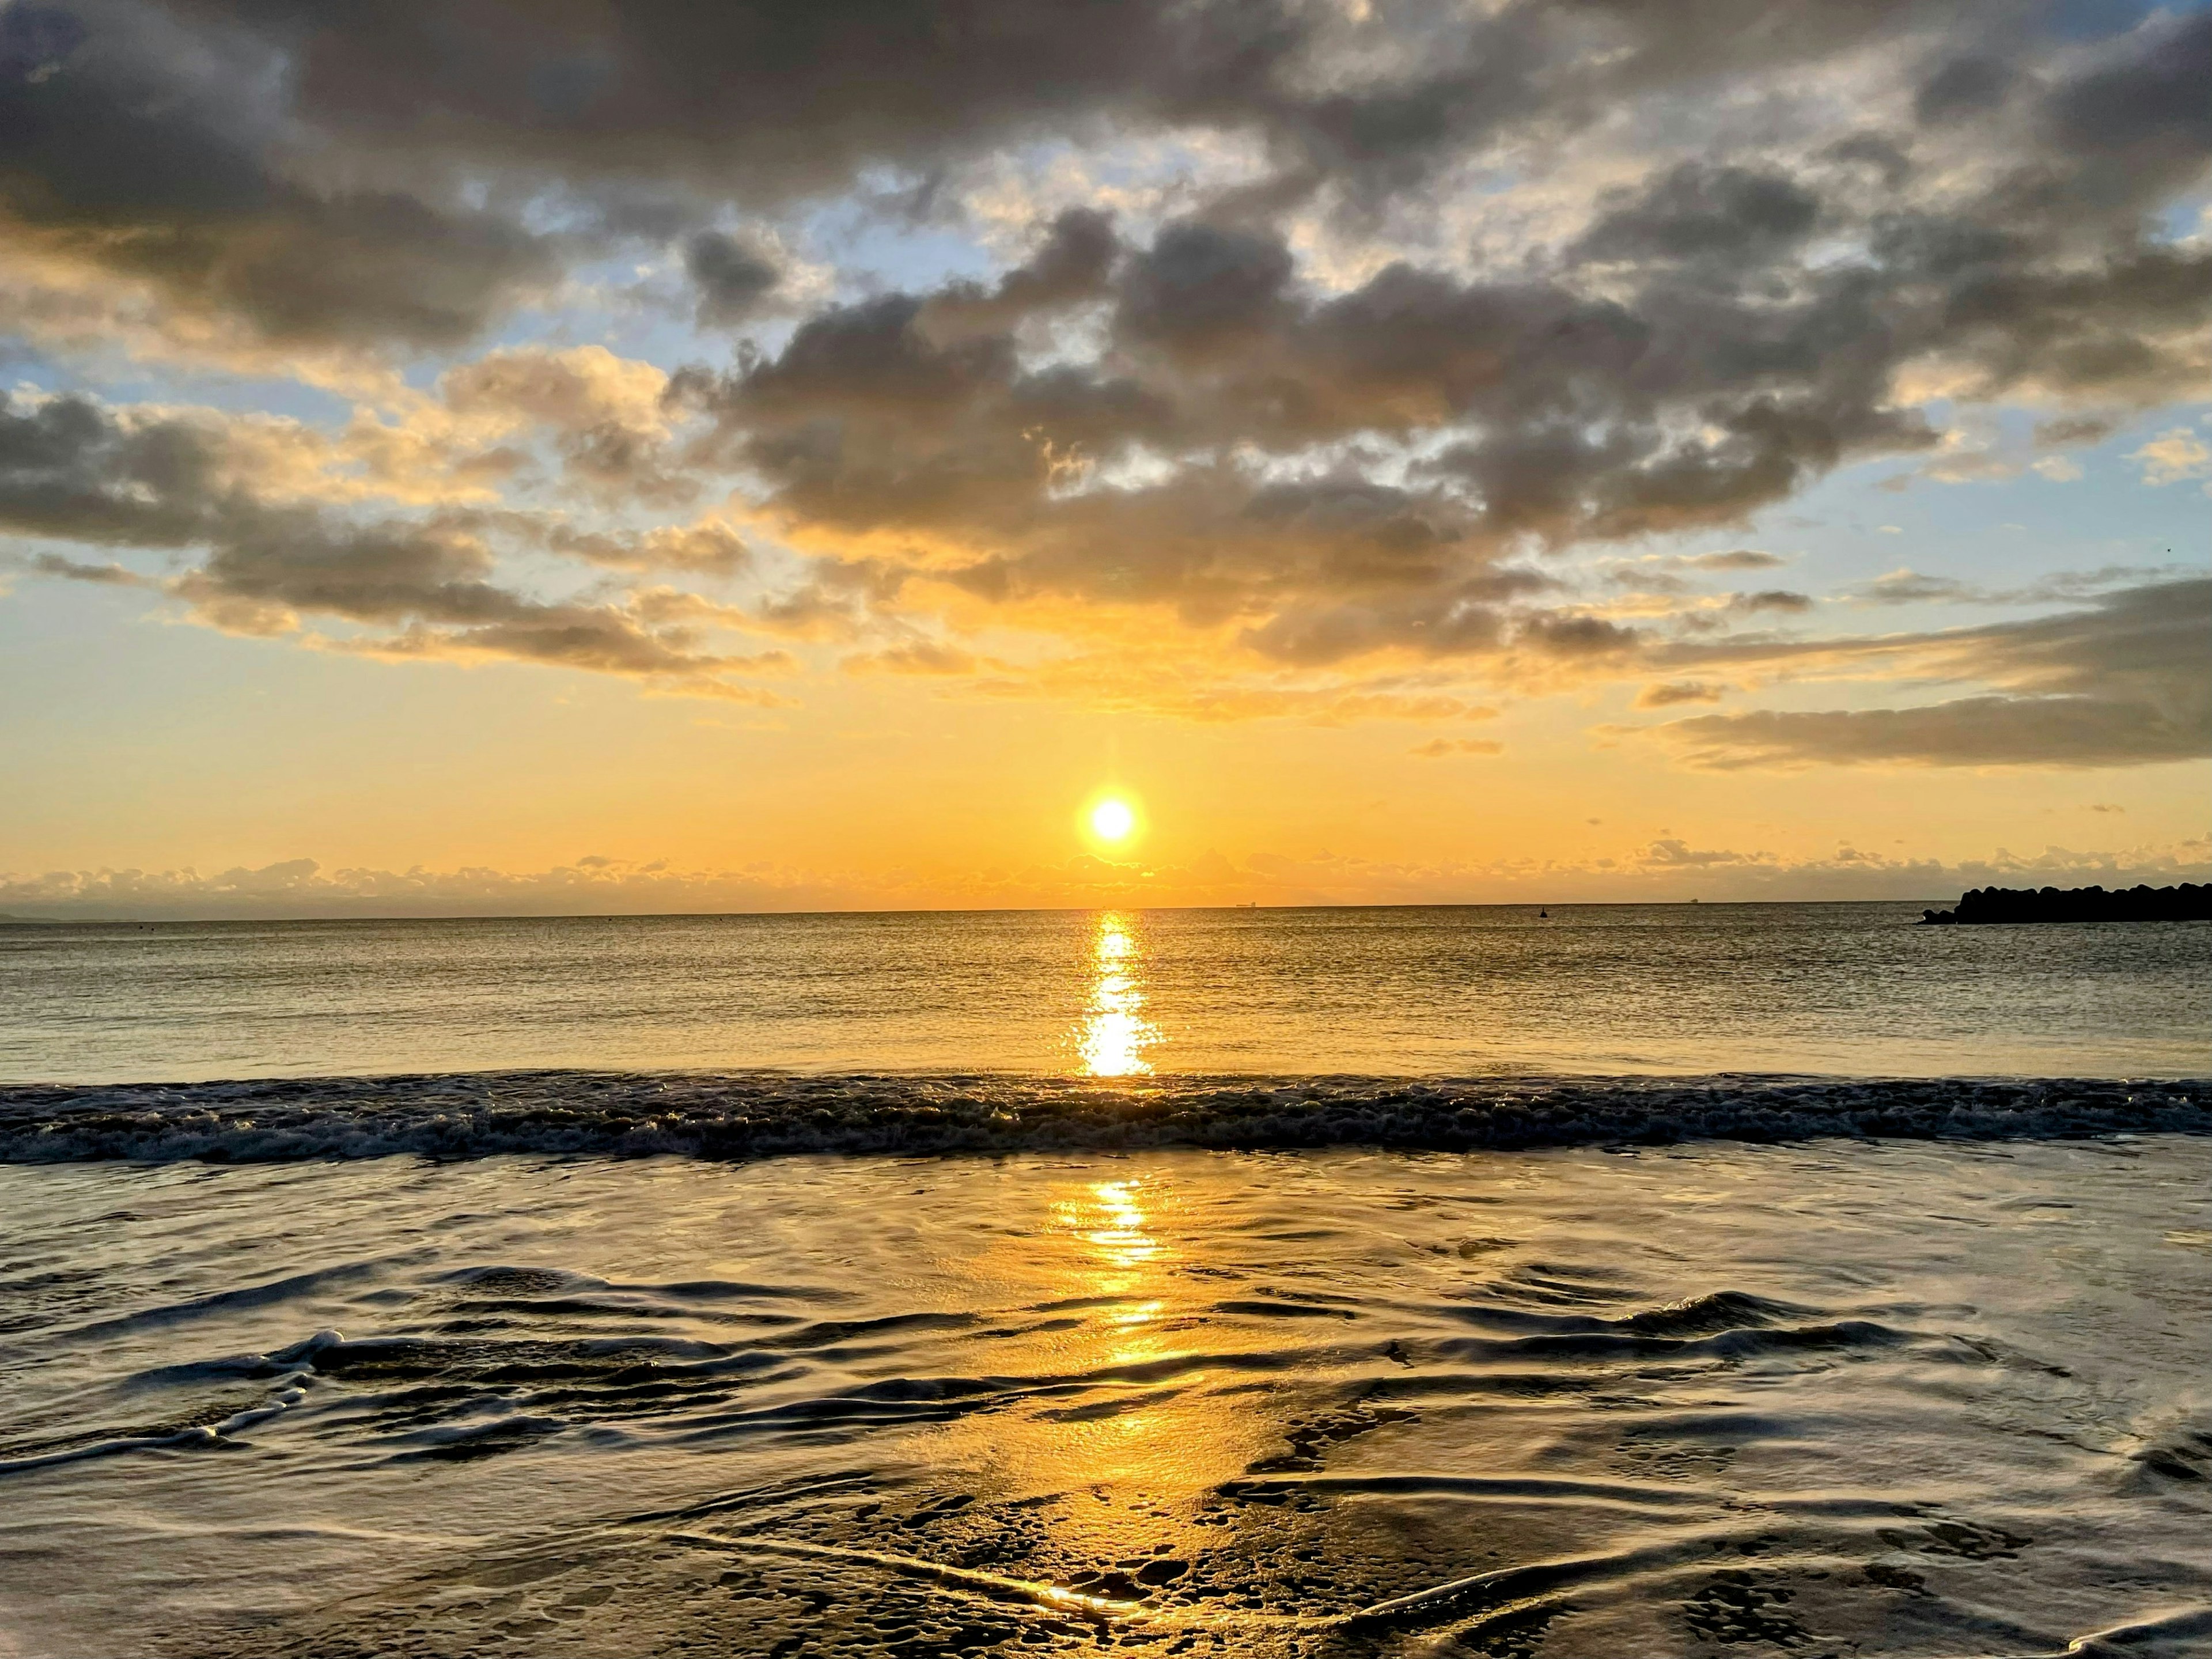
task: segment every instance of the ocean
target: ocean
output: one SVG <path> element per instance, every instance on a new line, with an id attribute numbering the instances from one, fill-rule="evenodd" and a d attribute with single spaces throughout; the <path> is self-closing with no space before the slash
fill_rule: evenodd
<path id="1" fill-rule="evenodd" d="M 2013 1656 L 2212 1652 L 2212 926 L 2179 923 L 1916 929 L 1917 905 L 1715 905 L 122 925 L 0 930 L 0 1654 L 1164 1654 Z"/>

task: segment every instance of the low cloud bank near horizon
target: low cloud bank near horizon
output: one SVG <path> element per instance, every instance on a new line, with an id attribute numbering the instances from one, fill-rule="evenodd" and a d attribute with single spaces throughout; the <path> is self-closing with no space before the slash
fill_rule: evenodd
<path id="1" fill-rule="evenodd" d="M 0 876 L 0 918 L 17 921 L 82 922 L 601 916 L 854 911 L 1334 905 L 1949 900 L 1974 886 L 2128 886 L 2212 879 L 2212 836 L 2109 853 L 2079 853 L 2052 845 L 2031 856 L 2002 850 L 1966 862 L 1895 857 L 1843 846 L 1828 857 L 1790 860 L 1768 852 L 1701 848 L 1672 836 L 1644 842 L 1619 857 L 1577 861 L 1403 864 L 1323 854 L 1301 858 L 1261 853 L 1235 860 L 1212 850 L 1188 865 L 1151 867 L 1079 856 L 1063 863 L 963 878 L 906 874 L 873 880 L 780 869 L 690 870 L 592 857 L 540 872 L 335 869 L 305 858 L 204 876 L 190 869 L 149 872 L 131 869 Z"/>

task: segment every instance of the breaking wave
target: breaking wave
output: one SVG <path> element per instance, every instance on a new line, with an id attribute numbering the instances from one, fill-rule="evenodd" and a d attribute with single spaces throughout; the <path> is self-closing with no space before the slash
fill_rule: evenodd
<path id="1" fill-rule="evenodd" d="M 1723 1076 L 1692 1079 L 1159 1078 L 1133 1083 L 997 1075 L 809 1075 L 769 1073 L 619 1073 L 538 1071 L 152 1085 L 0 1087 L 0 1162 L 42 1163 L 111 1159 L 249 1163 L 414 1154 L 456 1158 L 517 1153 L 744 1159 L 802 1153 L 919 1154 L 1179 1146 L 1255 1149 L 1352 1145 L 1442 1150 L 1726 1139 L 1773 1141 L 1835 1137 L 1956 1139 L 2057 1139 L 2123 1132 L 2212 1133 L 2212 1080 L 1832 1079 Z"/>

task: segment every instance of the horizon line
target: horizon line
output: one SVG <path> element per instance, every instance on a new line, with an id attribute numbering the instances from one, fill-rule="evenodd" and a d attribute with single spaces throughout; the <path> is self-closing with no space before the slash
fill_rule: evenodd
<path id="1" fill-rule="evenodd" d="M 318 922 L 672 920 L 900 916 L 1212 912 L 1296 912 L 1334 910 L 1517 909 L 1524 910 L 1762 906 L 1905 905 L 1958 902 L 1951 896 L 1921 896 L 1907 898 L 1707 898 L 1628 900 L 1493 901 L 1430 901 L 1296 903 L 1024 905 L 726 910 L 534 912 L 509 911 L 321 915 L 56 916 L 0 912 L 0 927 L 186 926 L 226 923 Z"/>

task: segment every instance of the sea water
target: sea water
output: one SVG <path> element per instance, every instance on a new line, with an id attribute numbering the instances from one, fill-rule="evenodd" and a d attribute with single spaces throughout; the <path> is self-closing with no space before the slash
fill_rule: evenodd
<path id="1" fill-rule="evenodd" d="M 1254 1073 L 1435 1075 L 1559 1071 L 1627 1074 L 1764 1072 L 1894 1076 L 2201 1074 L 2212 1067 L 2212 927 L 2196 922 L 1916 929 L 1917 907 L 1899 904 L 1702 905 L 985 913 L 0 927 L 0 1081 L 115 1082 L 532 1067 L 989 1071 L 1019 1074 Z"/>
<path id="2" fill-rule="evenodd" d="M 2008 1655 L 2205 1652 L 2212 1631 L 2212 927 L 1914 928 L 1900 906 L 1697 907 L 1577 910 L 1144 913 L 6 929 L 0 937 L 0 1653 L 950 1653 Z"/>

